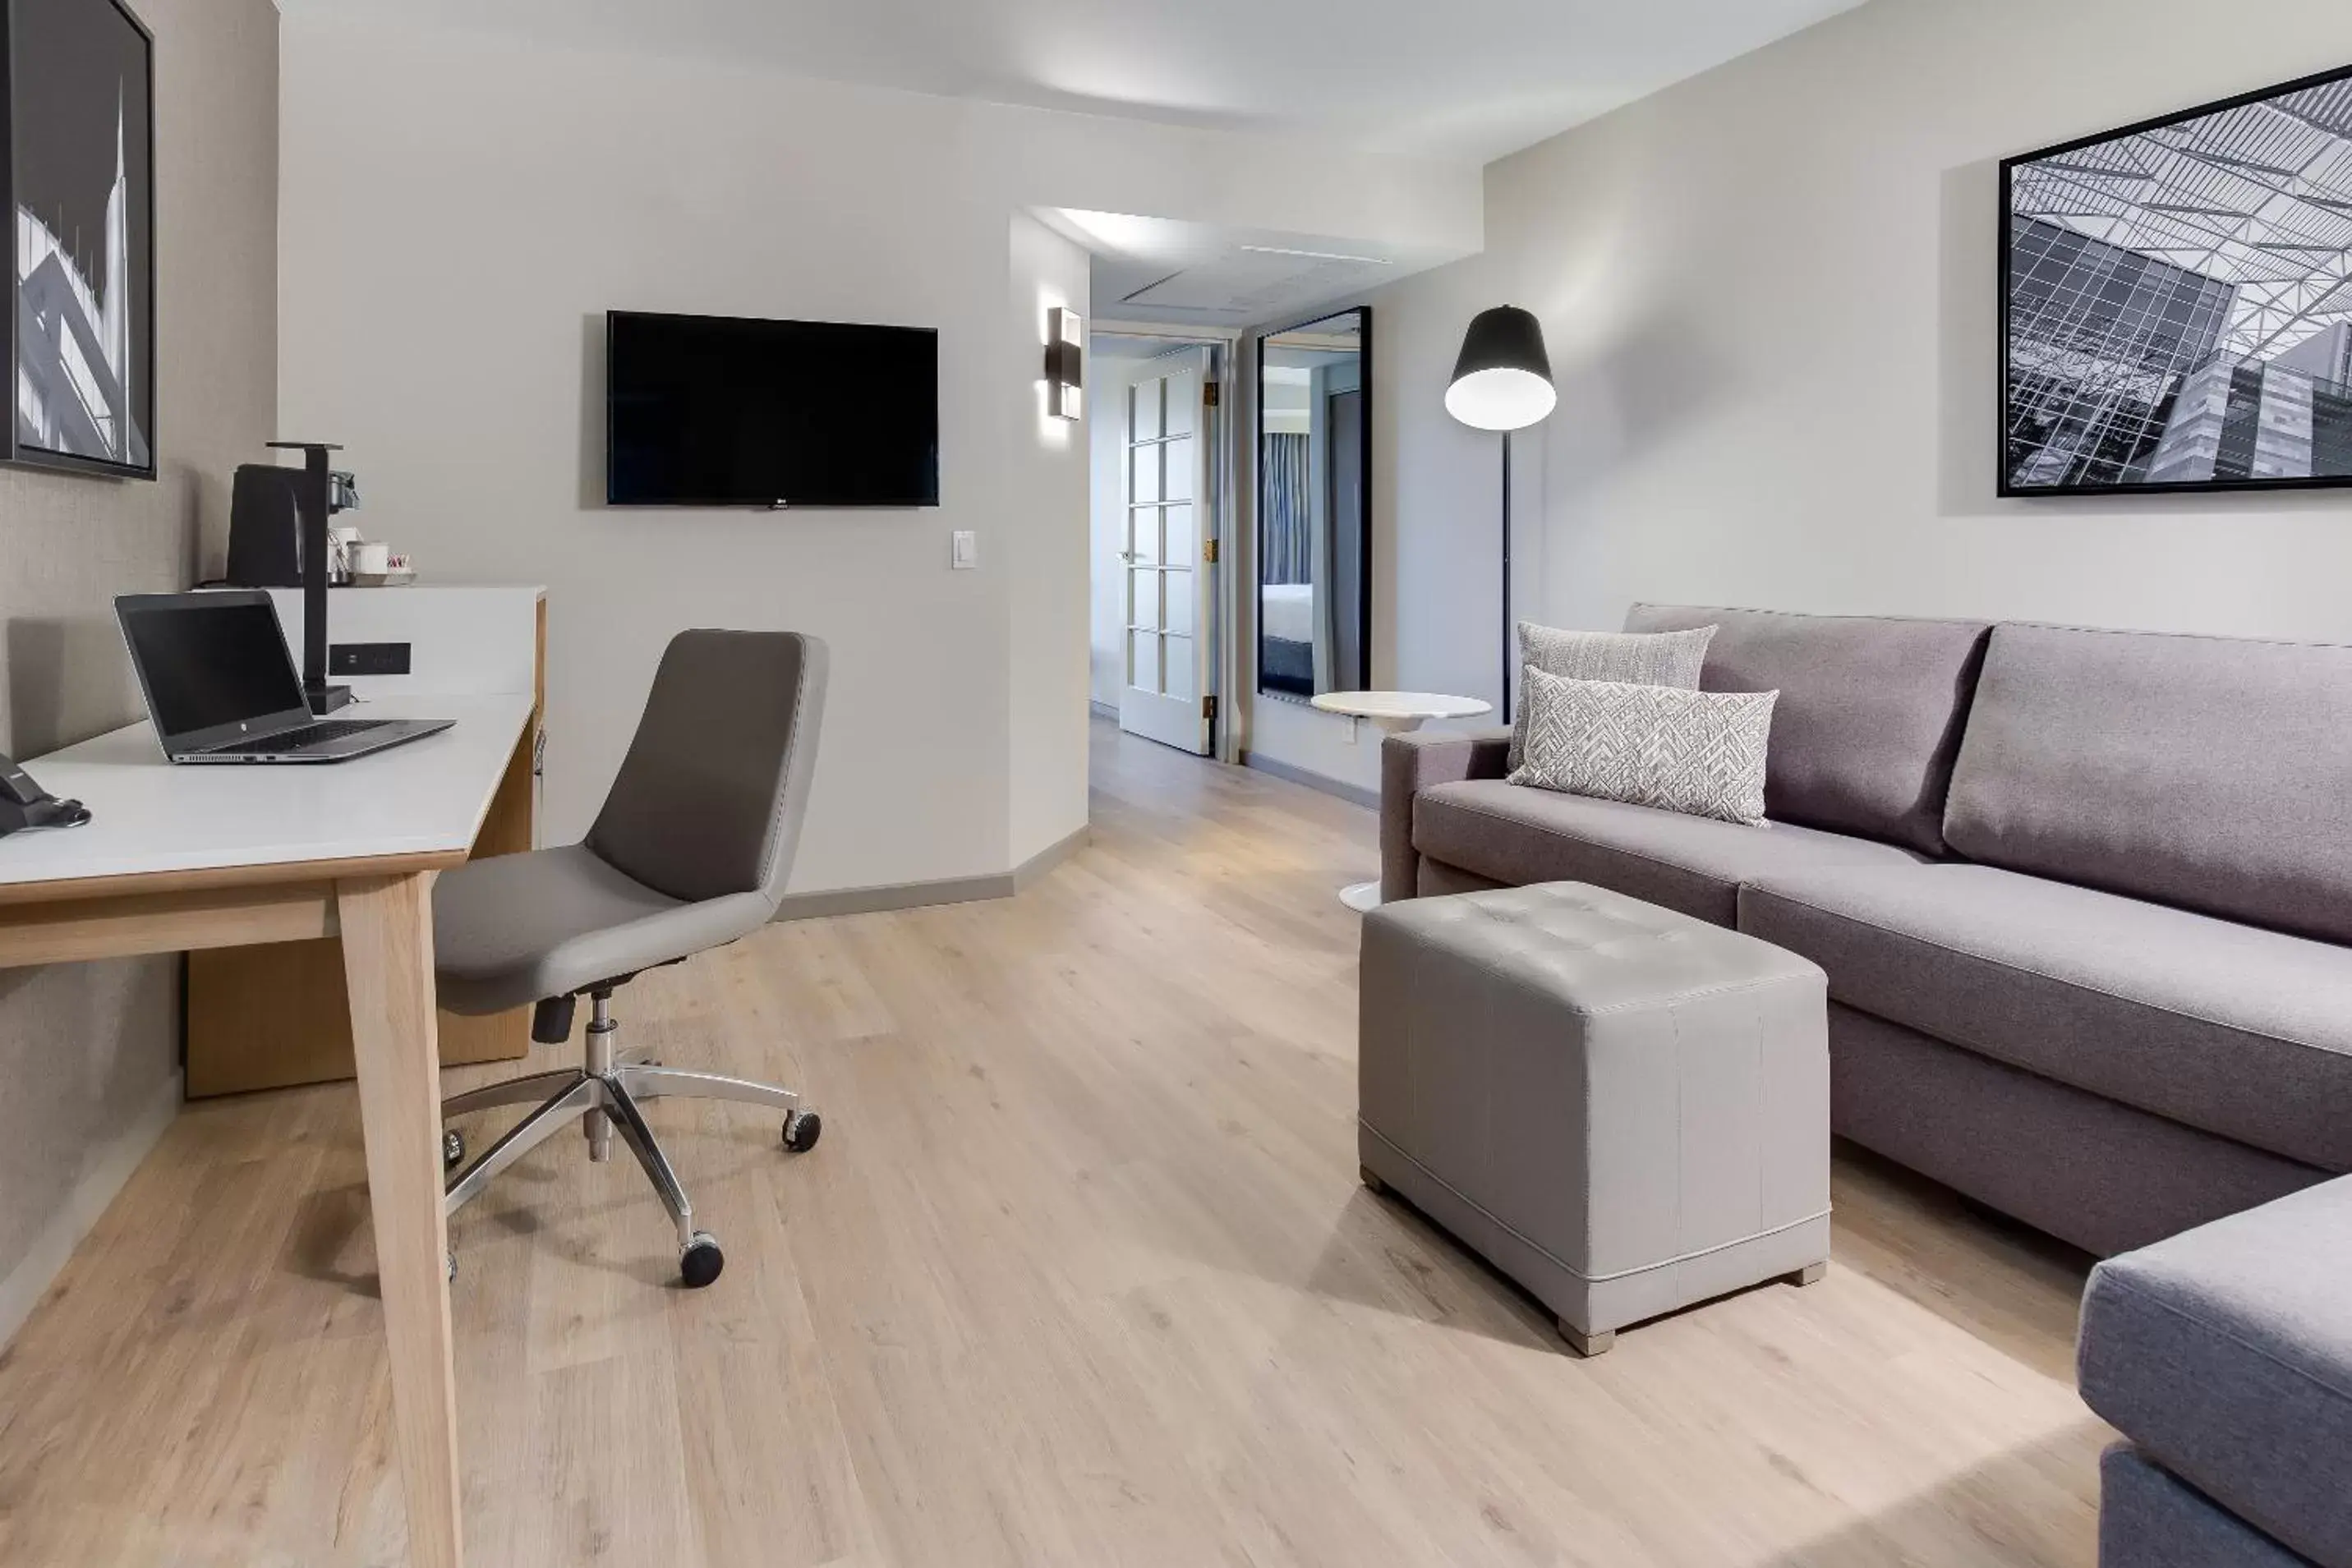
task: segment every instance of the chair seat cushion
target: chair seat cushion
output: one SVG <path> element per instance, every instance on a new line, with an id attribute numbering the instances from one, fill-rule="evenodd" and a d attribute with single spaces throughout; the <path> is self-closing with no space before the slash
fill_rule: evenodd
<path id="1" fill-rule="evenodd" d="M 2077 1377 L 2083 1397 L 2152 1460 L 2284 1544 L 2326 1568 L 2352 1568 L 2352 1484 L 2347 1484 L 2347 1458 L 2352 1452 L 2352 1180 L 2336 1180 L 2193 1229 L 2097 1266 L 2086 1289 L 2080 1332 Z"/>
<path id="2" fill-rule="evenodd" d="M 441 874 L 435 886 L 434 907 L 437 982 L 441 1005 L 462 1014 L 499 1012 L 683 957 L 748 934 L 770 919 L 774 906 L 762 894 L 740 894 L 690 904 L 668 897 L 636 883 L 581 844 L 472 862 Z"/>
<path id="3" fill-rule="evenodd" d="M 1822 964 L 1837 1001 L 2076 1087 L 2336 1173 L 2352 1169 L 2352 950 L 1999 868 L 1948 863 L 1890 869 L 1780 871 L 1763 876 L 1741 893 L 1739 928 Z"/>
<path id="4" fill-rule="evenodd" d="M 1413 845 L 1423 856 L 1508 885 L 1570 880 L 1591 883 L 1723 926 L 1734 925 L 1740 883 L 1771 871 L 1810 866 L 1912 866 L 1921 856 L 1889 844 L 1775 821 L 1749 826 L 1485 779 L 1445 784 L 1420 792 L 1413 804 Z"/>

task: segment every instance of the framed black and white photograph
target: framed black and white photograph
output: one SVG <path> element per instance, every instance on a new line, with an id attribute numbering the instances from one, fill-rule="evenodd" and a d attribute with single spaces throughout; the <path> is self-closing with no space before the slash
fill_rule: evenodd
<path id="1" fill-rule="evenodd" d="M 152 37 L 132 12 L 114 0 L 0 0 L 5 7 L 5 112 L 0 112 L 4 170 L 16 236 L 9 330 L 16 399 L 5 457 L 20 464 L 132 478 L 155 477 L 154 193 Z"/>
<path id="2" fill-rule="evenodd" d="M 2352 484 L 2352 67 L 2009 160 L 2002 164 L 2000 495 L 2305 487 Z"/>

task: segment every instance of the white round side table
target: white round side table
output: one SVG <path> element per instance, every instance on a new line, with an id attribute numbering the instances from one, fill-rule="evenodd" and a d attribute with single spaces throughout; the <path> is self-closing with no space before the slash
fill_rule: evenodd
<path id="1" fill-rule="evenodd" d="M 1381 691 L 1356 691 L 1322 694 L 1312 697 L 1312 706 L 1318 710 L 1373 723 L 1386 734 L 1406 733 L 1430 721 L 1468 718 L 1491 713 L 1493 705 L 1481 699 L 1434 693 Z M 1340 892 L 1340 901 L 1350 909 L 1361 913 L 1379 907 L 1381 901 L 1378 880 L 1349 885 Z"/>

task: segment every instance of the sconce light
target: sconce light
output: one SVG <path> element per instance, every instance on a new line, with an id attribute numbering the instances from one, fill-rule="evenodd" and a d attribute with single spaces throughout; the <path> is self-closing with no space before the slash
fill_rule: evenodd
<path id="1" fill-rule="evenodd" d="M 1065 308 L 1054 308 L 1047 312 L 1047 342 L 1045 352 L 1045 368 L 1047 393 L 1047 413 L 1053 416 L 1075 421 L 1082 416 L 1082 321 L 1076 312 Z"/>

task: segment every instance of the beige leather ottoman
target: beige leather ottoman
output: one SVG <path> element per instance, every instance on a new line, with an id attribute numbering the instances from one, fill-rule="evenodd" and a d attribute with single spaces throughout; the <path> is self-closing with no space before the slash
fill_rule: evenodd
<path id="1" fill-rule="evenodd" d="M 1591 885 L 1559 883 L 1393 903 L 1367 915 L 1362 925 L 1359 1143 L 1365 1183 L 1402 1197 L 1545 1301 L 1573 1347 L 1588 1356 L 1608 1349 L 1619 1328 L 1775 1278 L 1819 1279 L 1830 1254 L 1826 978 L 1814 964 L 1764 942 Z"/>

